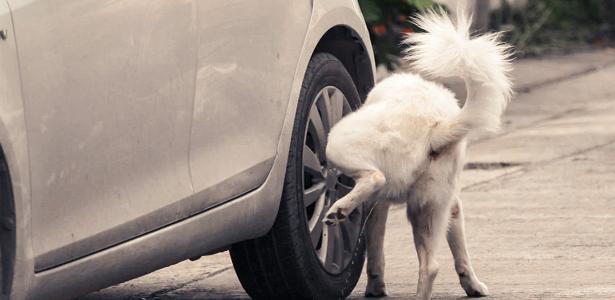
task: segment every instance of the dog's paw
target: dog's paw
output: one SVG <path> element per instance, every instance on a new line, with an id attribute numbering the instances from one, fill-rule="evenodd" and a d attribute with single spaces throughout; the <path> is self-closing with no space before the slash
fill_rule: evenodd
<path id="1" fill-rule="evenodd" d="M 375 298 L 386 297 L 387 295 L 386 287 L 384 283 L 384 282 L 371 281 L 369 279 L 367 284 L 364 296 L 367 298 Z"/>
<path id="2" fill-rule="evenodd" d="M 327 225 L 332 226 L 337 225 L 345 221 L 346 217 L 346 215 L 342 213 L 341 209 L 336 210 L 338 211 L 332 211 L 334 212 L 329 211 L 323 220 L 323 222 Z"/>
<path id="3" fill-rule="evenodd" d="M 462 280 L 461 284 L 466 293 L 468 297 L 482 297 L 487 296 L 489 295 L 489 291 L 486 285 L 483 283 L 477 280 L 471 281 L 470 280 L 464 281 Z"/>

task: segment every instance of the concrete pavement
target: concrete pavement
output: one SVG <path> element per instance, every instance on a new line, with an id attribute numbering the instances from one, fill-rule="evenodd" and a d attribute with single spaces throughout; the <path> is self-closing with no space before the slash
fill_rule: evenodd
<path id="1" fill-rule="evenodd" d="M 464 203 L 469 248 L 478 277 L 488 285 L 491 292 L 490 299 L 565 299 L 570 298 L 615 299 L 615 50 L 605 50 L 594 52 L 515 62 L 515 80 L 518 93 L 506 112 L 504 130 L 492 136 L 474 140 L 468 151 L 468 164 L 464 172 L 462 199 Z M 227 253 L 222 253 L 192 262 L 184 262 L 134 280 L 86 296 L 79 299 L 247 299 L 233 271 Z M 390 213 L 385 241 L 386 267 L 385 279 L 388 285 L 389 299 L 410 299 L 415 293 L 418 265 L 410 228 L 403 207 L 394 207 Z M 457 281 L 448 247 L 443 244 L 438 254 L 441 268 L 434 289 L 434 299 L 457 299 L 466 296 Z M 362 299 L 365 283 L 364 275 L 350 299 Z"/>

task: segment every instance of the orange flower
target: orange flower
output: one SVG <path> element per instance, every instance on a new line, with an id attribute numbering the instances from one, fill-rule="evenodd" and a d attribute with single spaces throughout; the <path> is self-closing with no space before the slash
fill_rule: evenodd
<path id="1" fill-rule="evenodd" d="M 386 33 L 387 30 L 385 26 L 383 25 L 377 25 L 372 28 L 372 29 L 374 33 L 378 35 L 382 35 Z"/>

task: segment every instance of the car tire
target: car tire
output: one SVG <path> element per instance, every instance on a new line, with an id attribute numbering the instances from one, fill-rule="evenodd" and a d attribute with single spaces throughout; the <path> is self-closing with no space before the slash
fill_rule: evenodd
<path id="1" fill-rule="evenodd" d="M 271 230 L 263 237 L 238 243 L 231 247 L 230 252 L 237 276 L 247 293 L 254 299 L 342 299 L 347 297 L 355 287 L 361 274 L 365 258 L 365 244 L 363 236 L 363 225 L 365 221 L 362 207 L 357 210 L 354 223 L 347 225 L 345 236 L 343 226 L 337 232 L 323 225 L 321 236 L 318 241 L 314 242 L 316 231 L 310 228 L 318 226 L 314 221 L 321 222 L 324 210 L 339 197 L 340 192 L 328 186 L 317 201 L 324 201 L 325 207 L 317 211 L 313 208 L 310 215 L 304 200 L 306 180 L 303 151 L 310 135 L 308 130 L 313 128 L 311 110 L 318 105 L 319 101 L 331 93 L 330 99 L 343 97 L 343 111 L 347 113 L 359 107 L 362 102 L 351 77 L 341 62 L 333 55 L 326 53 L 317 53 L 312 57 L 307 68 L 298 102 L 291 141 L 282 197 L 277 217 Z M 340 175 L 338 184 L 345 185 L 348 191 L 352 188 L 352 182 L 340 183 L 344 175 Z M 343 250 L 327 249 L 323 250 L 325 239 L 330 247 L 334 245 Z M 334 171 L 327 169 L 327 178 L 331 177 Z M 338 233 L 338 239 L 332 238 L 334 232 Z M 330 262 L 337 259 L 337 263 Z"/>

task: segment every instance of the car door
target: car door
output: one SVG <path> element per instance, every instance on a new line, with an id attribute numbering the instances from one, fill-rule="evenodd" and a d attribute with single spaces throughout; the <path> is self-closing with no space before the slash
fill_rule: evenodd
<path id="1" fill-rule="evenodd" d="M 188 164 L 189 138 L 194 96 L 197 14 L 195 0 L 8 0 L 12 8 L 19 55 L 31 169 L 32 248 L 38 272 L 87 255 L 161 227 L 178 219 L 179 201 L 193 194 Z"/>
<path id="2" fill-rule="evenodd" d="M 272 165 L 289 102 L 290 92 L 311 14 L 311 1 L 265 0 L 261 1 L 243 0 L 213 0 L 202 2 L 199 6 L 199 45 L 194 116 L 191 143 L 190 163 L 193 181 L 198 196 L 186 208 L 195 213 L 235 197 L 260 185 L 265 179 Z"/>

